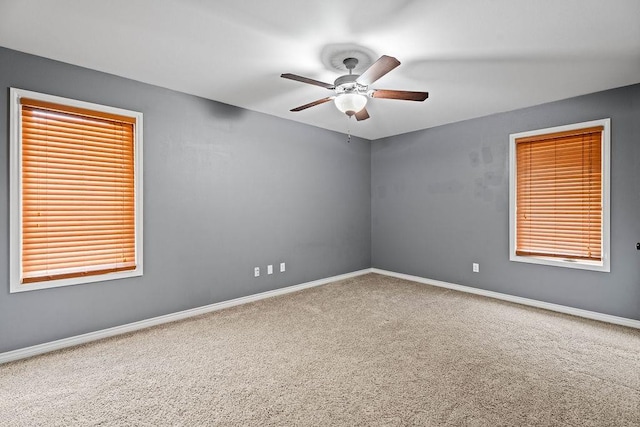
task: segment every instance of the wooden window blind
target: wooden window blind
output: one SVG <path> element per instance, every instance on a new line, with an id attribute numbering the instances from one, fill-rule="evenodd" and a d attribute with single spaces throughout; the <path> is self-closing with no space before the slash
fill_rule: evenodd
<path id="1" fill-rule="evenodd" d="M 579 260 L 602 261 L 602 226 L 603 222 L 602 177 L 602 126 L 520 138 L 516 139 L 516 254 L 524 256 L 540 256 Z"/>
<path id="2" fill-rule="evenodd" d="M 135 237 L 134 134 L 135 118 L 51 103 L 33 99 L 21 98 L 21 197 L 22 203 L 21 284 L 136 269 Z"/>

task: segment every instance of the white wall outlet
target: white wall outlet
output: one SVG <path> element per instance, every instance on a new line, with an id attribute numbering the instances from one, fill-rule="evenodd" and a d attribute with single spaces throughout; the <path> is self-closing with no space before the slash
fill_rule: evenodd
<path id="1" fill-rule="evenodd" d="M 269 275 L 273 274 L 273 265 L 268 265 L 267 268 L 267 274 Z"/>
<path id="2" fill-rule="evenodd" d="M 473 263 L 472 268 L 473 268 L 473 272 L 479 272 L 479 263 Z"/>
<path id="3" fill-rule="evenodd" d="M 260 269 L 259 267 L 255 267 L 254 270 L 254 277 L 259 277 L 260 275 Z"/>
<path id="4" fill-rule="evenodd" d="M 281 263 L 280 264 L 280 272 L 285 272 L 286 270 L 285 263 L 283 262 Z"/>

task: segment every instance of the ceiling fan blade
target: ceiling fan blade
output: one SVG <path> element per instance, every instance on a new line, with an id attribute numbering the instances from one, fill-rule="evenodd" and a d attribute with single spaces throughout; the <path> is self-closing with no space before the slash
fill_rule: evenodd
<path id="1" fill-rule="evenodd" d="M 334 89 L 335 87 L 334 85 L 309 78 L 304 77 L 289 73 L 286 73 L 281 75 L 282 78 L 290 79 L 293 80 L 322 87 L 329 89 Z"/>
<path id="2" fill-rule="evenodd" d="M 356 82 L 362 85 L 368 86 L 401 64 L 396 58 L 384 55 L 383 55 L 363 73 L 357 78 Z"/>
<path id="3" fill-rule="evenodd" d="M 328 102 L 335 98 L 333 96 L 321 99 L 315 101 L 295 108 L 290 110 L 292 112 L 296 112 L 304 110 L 308 108 Z"/>
<path id="4" fill-rule="evenodd" d="M 363 109 L 356 113 L 355 116 L 358 122 L 359 121 L 360 121 L 368 119 L 370 117 L 366 108 L 363 108 Z"/>
<path id="5" fill-rule="evenodd" d="M 428 92 L 419 92 L 409 91 L 391 90 L 378 89 L 373 91 L 372 97 L 375 98 L 393 99 L 402 100 L 419 101 L 423 101 L 428 98 Z"/>

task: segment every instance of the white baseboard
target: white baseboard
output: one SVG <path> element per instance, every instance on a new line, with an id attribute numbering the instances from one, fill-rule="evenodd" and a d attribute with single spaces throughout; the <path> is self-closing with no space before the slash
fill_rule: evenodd
<path id="1" fill-rule="evenodd" d="M 34 356 L 45 353 L 147 328 L 204 314 L 231 307 L 327 284 L 336 281 L 348 279 L 369 273 L 375 273 L 420 283 L 493 298 L 515 303 L 549 310 L 594 320 L 640 329 L 640 321 L 541 301 L 436 280 L 374 268 L 370 268 L 352 272 L 261 293 L 169 314 L 110 328 L 45 343 L 11 351 L 0 354 L 0 364 Z"/>
<path id="2" fill-rule="evenodd" d="M 57 350 L 82 344 L 159 325 L 184 319 L 251 302 L 299 291 L 305 289 L 355 277 L 372 272 L 370 268 L 361 270 L 278 289 L 247 296 L 165 315 L 110 328 L 58 340 L 2 353 L 0 353 L 0 364 L 34 356 Z"/>
<path id="3" fill-rule="evenodd" d="M 546 302 L 480 289 L 416 276 L 393 272 L 372 267 L 371 272 L 425 284 L 454 290 L 488 297 L 515 303 L 544 309 L 585 318 L 633 328 L 640 329 L 640 321 L 638 320 L 615 316 Z"/>

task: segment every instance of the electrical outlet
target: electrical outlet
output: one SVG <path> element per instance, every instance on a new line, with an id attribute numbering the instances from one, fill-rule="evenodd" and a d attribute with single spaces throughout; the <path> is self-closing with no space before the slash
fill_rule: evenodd
<path id="1" fill-rule="evenodd" d="M 267 268 L 267 274 L 269 275 L 273 274 L 273 265 L 268 265 Z"/>
<path id="2" fill-rule="evenodd" d="M 286 271 L 285 264 L 283 261 L 281 264 L 280 262 L 280 272 L 284 272 Z"/>
<path id="3" fill-rule="evenodd" d="M 473 272 L 479 272 L 479 263 L 473 263 L 472 268 L 473 268 Z"/>
<path id="4" fill-rule="evenodd" d="M 260 269 L 259 267 L 255 267 L 254 270 L 254 277 L 259 277 L 260 275 Z"/>

